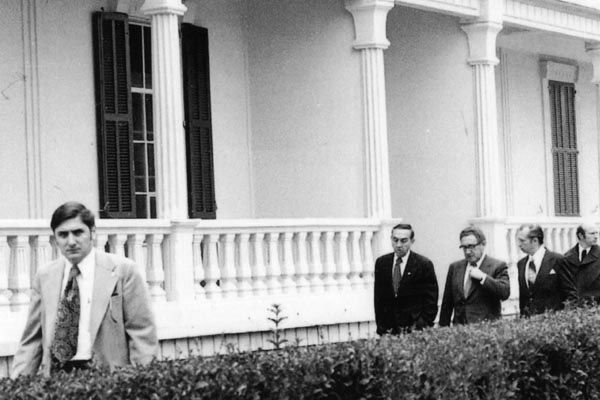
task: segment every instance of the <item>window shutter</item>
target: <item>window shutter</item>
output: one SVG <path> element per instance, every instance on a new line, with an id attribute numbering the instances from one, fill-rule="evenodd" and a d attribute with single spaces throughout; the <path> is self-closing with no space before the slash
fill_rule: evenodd
<path id="1" fill-rule="evenodd" d="M 100 216 L 104 218 L 135 218 L 135 203 L 133 179 L 133 139 L 132 135 L 131 86 L 129 59 L 129 29 L 127 14 L 98 12 L 93 14 L 94 54 L 96 87 L 97 139 L 100 191 Z"/>
<path id="2" fill-rule="evenodd" d="M 554 178 L 555 212 L 557 216 L 578 216 L 580 212 L 578 184 L 578 158 L 575 116 L 575 91 L 574 84 L 549 80 L 549 91 L 552 139 L 552 151 Z"/>
<path id="3" fill-rule="evenodd" d="M 207 29 L 184 23 L 182 27 L 182 52 L 186 140 L 187 150 L 187 169 L 189 213 L 190 218 L 197 218 L 212 219 L 216 218 L 216 208 L 214 182 L 214 177 L 210 96 L 208 37 Z"/>

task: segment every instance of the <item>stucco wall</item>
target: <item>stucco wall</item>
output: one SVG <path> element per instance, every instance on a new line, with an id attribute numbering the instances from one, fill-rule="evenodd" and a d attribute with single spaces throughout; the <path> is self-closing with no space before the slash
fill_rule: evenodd
<path id="1" fill-rule="evenodd" d="M 107 11 L 114 9 L 114 1 L 102 1 L 74 2 L 62 0 L 49 2 L 36 2 L 39 91 L 39 113 L 42 161 L 43 216 L 47 217 L 57 205 L 69 199 L 78 199 L 97 211 L 99 199 L 98 187 L 91 13 L 104 7 Z M 219 218 L 247 218 L 252 216 L 248 126 L 247 89 L 245 43 L 242 30 L 242 15 L 239 1 L 202 1 L 197 7 L 190 6 L 197 18 L 192 21 L 209 29 L 216 192 Z M 0 44 L 0 90 L 6 89 L 0 97 L 0 134 L 2 139 L 0 173 L 0 191 L 12 195 L 3 197 L 0 218 L 27 218 L 28 200 L 26 180 L 24 84 L 21 78 L 23 74 L 23 42 L 21 36 L 22 23 L 20 1 L 11 0 L 0 5 L 0 33 L 3 39 Z M 137 16 L 141 1 L 131 1 L 131 12 Z"/>
<path id="2" fill-rule="evenodd" d="M 470 67 L 466 64 L 467 48 L 466 36 L 460 29 L 457 18 L 396 6 L 388 15 L 388 38 L 391 44 L 385 55 L 386 81 L 388 108 L 388 129 L 393 216 L 412 224 L 416 232 L 414 250 L 431 258 L 434 263 L 442 290 L 449 262 L 463 257 L 458 248 L 458 235 L 469 219 L 476 216 L 476 185 L 475 138 L 473 114 L 473 80 Z"/>
<path id="3" fill-rule="evenodd" d="M 600 178 L 598 162 L 598 150 L 597 103 L 595 84 L 590 83 L 592 67 L 586 54 L 583 41 L 559 36 L 537 33 L 517 32 L 499 36 L 498 43 L 506 60 L 499 67 L 499 77 L 503 72 L 507 77 L 507 84 L 506 94 L 499 90 L 499 104 L 504 95 L 508 96 L 508 107 L 502 119 L 508 128 L 501 131 L 510 135 L 510 154 L 512 166 L 513 198 L 513 215 L 518 216 L 554 215 L 554 204 L 547 201 L 546 191 L 553 192 L 553 187 L 546 178 L 552 179 L 552 164 L 546 164 L 546 157 L 551 151 L 551 137 L 546 132 L 550 129 L 545 126 L 544 113 L 550 113 L 544 107 L 541 94 L 549 89 L 542 86 L 539 63 L 541 59 L 545 59 L 578 65 L 578 78 L 576 84 L 576 124 L 578 147 L 580 208 L 582 217 L 597 217 L 599 213 Z"/>
<path id="4" fill-rule="evenodd" d="M 343 8 L 343 3 L 336 0 L 282 1 L 247 2 L 246 20 L 249 54 L 253 165 L 257 217 L 364 217 L 364 177 L 362 127 L 362 112 L 359 53 L 351 48 L 354 35 L 351 15 Z"/>

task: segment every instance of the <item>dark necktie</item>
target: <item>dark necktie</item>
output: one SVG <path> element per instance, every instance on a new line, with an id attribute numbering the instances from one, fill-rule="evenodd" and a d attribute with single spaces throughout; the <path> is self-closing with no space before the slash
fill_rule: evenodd
<path id="1" fill-rule="evenodd" d="M 63 364 L 71 359 L 76 354 L 77 350 L 78 328 L 80 316 L 80 299 L 79 290 L 76 277 L 81 273 L 77 265 L 73 265 L 70 271 L 68 281 L 58 308 L 54 337 L 51 348 L 51 353 L 54 359 Z"/>
<path id="2" fill-rule="evenodd" d="M 472 279 L 470 276 L 470 269 L 469 270 L 468 266 L 465 273 L 467 276 L 464 283 L 464 294 L 465 298 L 467 297 L 472 287 Z M 475 263 L 471 263 L 469 264 L 470 268 L 476 268 L 477 268 L 477 264 Z"/>
<path id="3" fill-rule="evenodd" d="M 394 294 L 397 295 L 401 278 L 401 268 L 402 258 L 398 257 L 393 267 L 393 282 Z"/>
<path id="4" fill-rule="evenodd" d="M 583 250 L 581 254 L 581 261 L 582 263 L 585 258 L 587 254 L 587 250 Z"/>
<path id="5" fill-rule="evenodd" d="M 532 258 L 530 258 L 528 263 L 527 270 L 527 277 L 528 287 L 530 288 L 534 285 L 536 278 L 536 268 Z"/>

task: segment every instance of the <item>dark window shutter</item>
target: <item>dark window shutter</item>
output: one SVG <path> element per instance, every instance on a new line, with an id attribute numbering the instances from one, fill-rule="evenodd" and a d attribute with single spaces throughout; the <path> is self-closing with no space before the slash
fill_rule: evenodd
<path id="1" fill-rule="evenodd" d="M 100 192 L 100 216 L 104 218 L 135 218 L 135 203 L 133 179 L 133 142 L 132 131 L 131 84 L 129 60 L 129 29 L 127 14 L 98 12 L 93 14 L 94 53 L 96 89 L 97 132 Z"/>
<path id="2" fill-rule="evenodd" d="M 578 181 L 578 158 L 575 116 L 575 84 L 555 81 L 549 81 L 549 90 L 552 142 L 553 174 L 554 185 L 555 211 L 556 216 L 578 216 L 580 212 Z"/>
<path id="3" fill-rule="evenodd" d="M 186 141 L 187 149 L 188 197 L 190 218 L 197 218 L 212 219 L 216 218 L 216 208 L 214 182 L 214 177 L 210 96 L 208 34 L 207 29 L 184 23 L 181 28 L 182 32 L 182 53 Z"/>

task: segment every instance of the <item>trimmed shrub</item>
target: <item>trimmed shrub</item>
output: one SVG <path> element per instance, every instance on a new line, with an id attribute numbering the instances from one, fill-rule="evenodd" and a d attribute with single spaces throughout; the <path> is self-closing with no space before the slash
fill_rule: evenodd
<path id="1" fill-rule="evenodd" d="M 196 357 L 183 360 L 156 361 L 145 367 L 128 367 L 113 371 L 95 369 L 68 374 L 58 373 L 49 378 L 35 377 L 22 377 L 16 380 L 0 379 L 1 398 L 20 399 L 288 399 L 556 399 L 600 399 L 600 309 L 586 308 L 541 315 L 528 319 L 504 321 L 446 328 L 436 328 L 401 336 L 308 347 L 288 347 L 279 350 L 229 354 L 207 358 Z"/>

